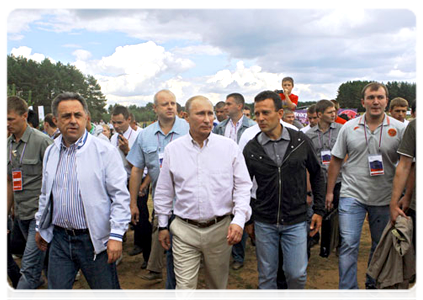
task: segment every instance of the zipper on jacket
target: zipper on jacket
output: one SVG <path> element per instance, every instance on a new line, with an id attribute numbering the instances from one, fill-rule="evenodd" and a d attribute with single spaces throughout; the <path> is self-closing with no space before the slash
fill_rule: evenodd
<path id="1" fill-rule="evenodd" d="M 277 222 L 277 226 L 279 226 L 280 213 L 281 207 L 280 209 L 281 203 L 281 168 L 282 167 L 278 166 L 278 179 L 279 185 L 278 183 L 279 189 L 279 196 L 278 194 L 279 201 L 278 205 Z"/>
<path id="2" fill-rule="evenodd" d="M 281 167 L 294 151 L 295 151 L 305 142 L 303 141 L 293 149 L 285 158 L 282 163 L 280 167 L 278 167 L 278 177 L 279 185 L 279 201 L 277 219 L 277 225 L 279 225 L 280 212 L 281 208 L 281 191 L 282 187 L 281 176 Z"/>

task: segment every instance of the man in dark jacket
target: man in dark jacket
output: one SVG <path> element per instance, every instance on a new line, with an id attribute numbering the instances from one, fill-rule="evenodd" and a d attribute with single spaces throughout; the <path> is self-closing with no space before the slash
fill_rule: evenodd
<path id="1" fill-rule="evenodd" d="M 280 122 L 283 112 L 279 96 L 271 91 L 264 91 L 256 96 L 254 102 L 254 111 L 257 122 L 261 130 L 244 148 L 244 155 L 251 178 L 255 178 L 258 185 L 255 199 L 251 204 L 253 215 L 245 229 L 251 237 L 256 239 L 256 251 L 259 275 L 259 288 L 266 289 L 277 289 L 276 278 L 278 263 L 278 248 L 280 243 L 284 256 L 283 267 L 289 289 L 303 289 L 306 283 L 307 253 L 307 179 L 306 170 L 310 175 L 310 180 L 314 197 L 314 213 L 310 228 L 310 235 L 313 236 L 319 230 L 324 212 L 324 200 L 323 196 L 324 182 L 319 161 L 314 151 L 312 141 L 301 132 L 292 130 L 282 126 Z"/>

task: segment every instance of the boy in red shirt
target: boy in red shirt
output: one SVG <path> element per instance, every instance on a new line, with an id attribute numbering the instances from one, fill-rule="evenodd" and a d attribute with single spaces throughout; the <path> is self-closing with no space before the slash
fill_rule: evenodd
<path id="1" fill-rule="evenodd" d="M 283 90 L 278 90 L 277 92 L 281 98 L 282 99 L 283 109 L 287 108 L 293 111 L 295 111 L 296 108 L 298 104 L 298 96 L 294 94 L 291 93 L 294 86 L 294 82 L 293 78 L 289 77 L 286 77 L 282 79 L 282 86 Z"/>

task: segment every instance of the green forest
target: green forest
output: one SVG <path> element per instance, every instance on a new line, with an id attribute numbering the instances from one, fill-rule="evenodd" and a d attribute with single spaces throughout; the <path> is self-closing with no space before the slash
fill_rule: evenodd
<path id="1" fill-rule="evenodd" d="M 27 101 L 29 105 L 33 105 L 35 112 L 38 106 L 43 106 L 46 114 L 51 112 L 51 102 L 57 95 L 64 91 L 70 91 L 79 93 L 87 100 L 92 120 L 96 122 L 102 120 L 108 122 L 110 119 L 110 113 L 113 108 L 112 104 L 107 108 L 107 100 L 95 78 L 90 75 L 85 75 L 74 66 L 69 64 L 65 65 L 61 62 L 53 63 L 47 58 L 40 63 L 23 57 L 16 57 L 12 55 L 7 55 L 7 79 L 8 95 L 16 95 L 21 97 Z M 369 81 L 348 81 L 339 86 L 336 99 L 340 104 L 341 108 L 357 108 L 359 112 L 364 111 L 361 105 L 361 90 Z M 384 82 L 389 91 L 389 100 L 398 97 L 406 98 L 410 104 L 416 100 L 416 83 L 402 82 L 395 82 Z M 153 103 L 149 103 L 142 107 L 134 105 L 127 107 L 134 115 L 137 122 L 149 122 L 155 120 L 155 114 L 153 110 Z M 300 100 L 297 107 L 301 108 L 305 108 L 319 100 L 304 102 Z M 253 104 L 246 104 L 252 108 Z"/>

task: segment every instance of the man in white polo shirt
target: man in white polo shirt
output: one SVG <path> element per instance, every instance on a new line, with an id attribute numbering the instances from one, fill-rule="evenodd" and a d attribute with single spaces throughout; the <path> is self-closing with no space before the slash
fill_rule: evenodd
<path id="1" fill-rule="evenodd" d="M 333 192 L 338 175 L 342 166 L 342 184 L 339 203 L 339 226 L 341 238 L 341 244 L 339 258 L 339 289 L 357 289 L 357 262 L 362 226 L 367 214 L 371 233 L 372 245 L 370 253 L 371 257 L 383 231 L 390 218 L 389 202 L 391 198 L 392 184 L 395 173 L 395 165 L 398 159 L 397 151 L 405 128 L 404 124 L 388 116 L 384 112 L 388 103 L 388 89 L 382 84 L 373 82 L 363 87 L 361 103 L 366 110 L 365 114 L 344 124 L 340 131 L 336 142 L 332 150 L 332 154 L 328 172 L 328 181 L 326 199 L 326 208 L 331 210 L 333 203 Z M 366 276 L 366 289 L 375 288 L 374 278 Z M 347 154 L 348 157 L 344 165 L 342 164 Z"/>

